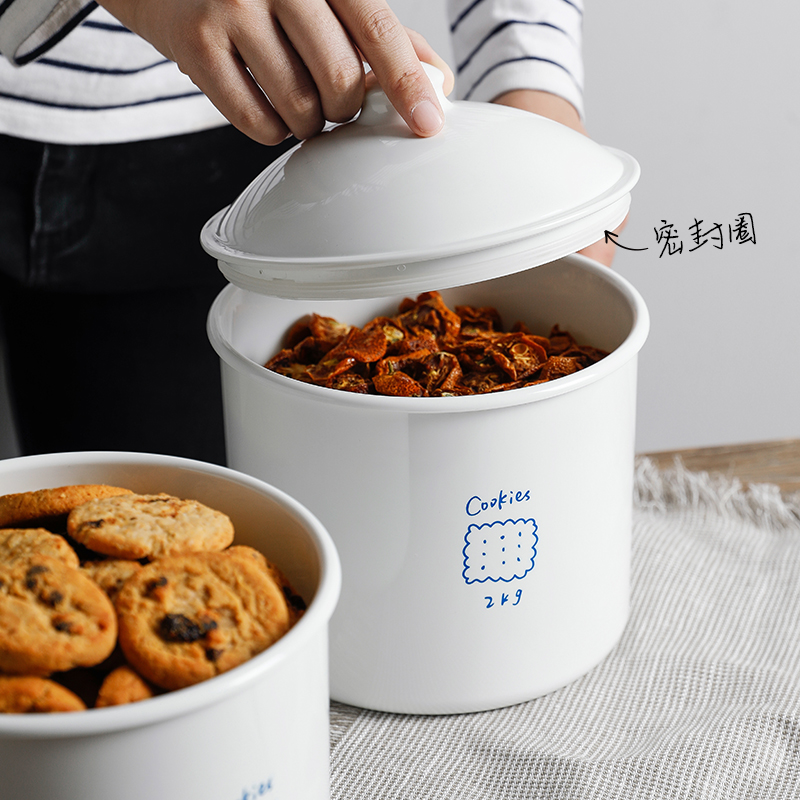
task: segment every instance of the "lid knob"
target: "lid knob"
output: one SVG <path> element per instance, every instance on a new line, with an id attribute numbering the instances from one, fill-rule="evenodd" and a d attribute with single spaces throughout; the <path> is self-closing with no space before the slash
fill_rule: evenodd
<path id="1" fill-rule="evenodd" d="M 382 88 L 377 83 L 367 90 L 360 113 L 355 123 L 370 127 L 398 122 L 405 124 L 400 115 L 394 108 Z M 439 102 L 445 114 L 450 104 L 443 92 L 444 75 L 440 69 L 429 64 L 423 62 L 422 66 L 431 82 Z"/>

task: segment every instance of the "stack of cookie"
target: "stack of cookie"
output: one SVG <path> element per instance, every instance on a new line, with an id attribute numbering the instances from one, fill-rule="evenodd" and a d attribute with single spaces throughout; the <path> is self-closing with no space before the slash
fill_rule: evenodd
<path id="1" fill-rule="evenodd" d="M 228 516 L 199 502 L 163 494 L 137 494 L 127 488 L 99 485 L 79 485 L 0 496 L 0 712 L 12 713 L 79 710 L 128 703 L 198 683 L 235 667 L 269 647 L 288 631 L 306 607 L 280 570 L 255 549 L 233 543 L 235 530 Z"/>

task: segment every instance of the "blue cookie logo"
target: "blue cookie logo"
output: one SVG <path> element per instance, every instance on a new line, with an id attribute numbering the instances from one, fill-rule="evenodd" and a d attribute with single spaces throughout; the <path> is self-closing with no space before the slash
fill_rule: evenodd
<path id="1" fill-rule="evenodd" d="M 469 526 L 465 537 L 463 577 L 467 584 L 489 581 L 497 582 L 501 581 L 506 582 L 522 578 L 533 569 L 538 539 L 536 522 L 532 519 L 520 519 Z"/>

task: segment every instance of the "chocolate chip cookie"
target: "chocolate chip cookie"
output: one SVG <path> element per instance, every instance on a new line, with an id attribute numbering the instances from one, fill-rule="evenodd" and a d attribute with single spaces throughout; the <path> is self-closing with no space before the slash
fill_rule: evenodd
<path id="1" fill-rule="evenodd" d="M 287 577 L 275 564 L 268 560 L 264 554 L 254 548 L 244 545 L 232 545 L 223 552 L 233 556 L 248 559 L 257 564 L 269 574 L 281 589 L 289 607 L 291 621 L 292 625 L 300 618 L 305 611 L 307 606 L 304 600 L 296 591 Z"/>
<path id="2" fill-rule="evenodd" d="M 0 527 L 11 527 L 22 523 L 67 515 L 74 508 L 92 499 L 130 493 L 129 489 L 99 484 L 80 484 L 4 495 L 0 497 Z"/>
<path id="3" fill-rule="evenodd" d="M 100 687 L 95 704 L 96 708 L 108 707 L 132 703 L 151 698 L 155 696 L 154 688 L 142 678 L 129 665 L 124 665 L 115 669 L 107 675 Z"/>
<path id="4" fill-rule="evenodd" d="M 0 713 L 39 713 L 81 711 L 86 709 L 84 702 L 76 695 L 68 689 L 55 682 L 45 678 L 28 676 L 18 676 L 12 677 L 0 676 Z"/>
<path id="5" fill-rule="evenodd" d="M 193 500 L 162 494 L 133 494 L 90 501 L 72 510 L 67 521 L 67 532 L 74 539 L 93 551 L 117 558 L 130 559 L 153 559 L 182 553 L 220 550 L 230 545 L 234 535 L 233 525 L 227 515 Z"/>
<path id="6" fill-rule="evenodd" d="M 32 556 L 45 555 L 55 558 L 74 568 L 79 567 L 79 558 L 76 552 L 62 536 L 50 532 L 42 528 L 7 528 L 0 530 L 0 564 L 9 564 L 21 560 L 29 560 Z"/>
<path id="7" fill-rule="evenodd" d="M 55 558 L 39 556 L 0 567 L 0 671 L 8 674 L 46 676 L 54 672 L 65 671 L 78 666 L 91 666 L 102 662 L 114 649 L 117 631 L 116 615 L 110 600 L 100 587 L 85 575 Z"/>
<path id="8" fill-rule="evenodd" d="M 290 614 L 281 590 L 267 572 L 252 561 L 222 553 L 195 553 L 159 559 L 147 565 L 124 584 L 115 601 L 119 622 L 119 643 L 130 665 L 147 680 L 164 689 L 179 689 L 205 680 L 239 665 L 277 641 L 290 628 Z"/>

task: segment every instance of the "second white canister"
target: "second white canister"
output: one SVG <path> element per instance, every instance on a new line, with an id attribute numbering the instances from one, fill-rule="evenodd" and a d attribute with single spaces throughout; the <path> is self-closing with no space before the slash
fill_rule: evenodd
<path id="1" fill-rule="evenodd" d="M 583 341 L 613 352 L 597 364 L 549 383 L 487 395 L 445 398 L 402 398 L 361 395 L 310 385 L 270 372 L 261 366 L 277 349 L 288 325 L 312 310 L 357 325 L 395 308 L 399 298 L 339 301 L 285 300 L 229 287 L 216 300 L 209 318 L 209 335 L 222 363 L 227 442 L 230 465 L 286 490 L 320 518 L 336 543 L 343 569 L 342 595 L 330 625 L 331 696 L 338 701 L 382 711 L 437 714 L 485 710 L 531 699 L 564 685 L 595 666 L 617 642 L 628 617 L 629 575 L 637 356 L 648 334 L 648 314 L 640 295 L 619 275 L 584 257 L 574 256 L 521 273 L 443 292 L 446 302 L 496 306 L 509 324 L 519 319 L 545 334 L 557 323 Z"/>
<path id="2" fill-rule="evenodd" d="M 648 314 L 638 293 L 614 272 L 574 253 L 623 221 L 640 171 L 634 159 L 543 117 L 492 104 L 442 101 L 445 128 L 428 139 L 413 136 L 377 86 L 372 88 L 357 119 L 302 142 L 263 171 L 232 204 L 207 221 L 200 240 L 230 282 L 209 311 L 209 337 L 221 360 L 229 464 L 287 491 L 315 513 L 333 537 L 342 560 L 343 586 L 330 631 L 331 695 L 338 701 L 379 710 L 414 713 L 476 712 L 534 698 L 569 682 L 597 664 L 616 642 L 627 620 L 637 359 L 648 332 Z M 556 323 L 583 343 L 610 351 L 601 362 L 549 383 L 485 395 L 417 398 L 359 395 L 299 382 L 263 369 L 291 325 L 308 312 L 360 326 L 378 315 L 393 315 L 401 298 L 439 289 L 447 303 L 497 307 L 507 327 L 519 320 L 545 336 Z"/>

